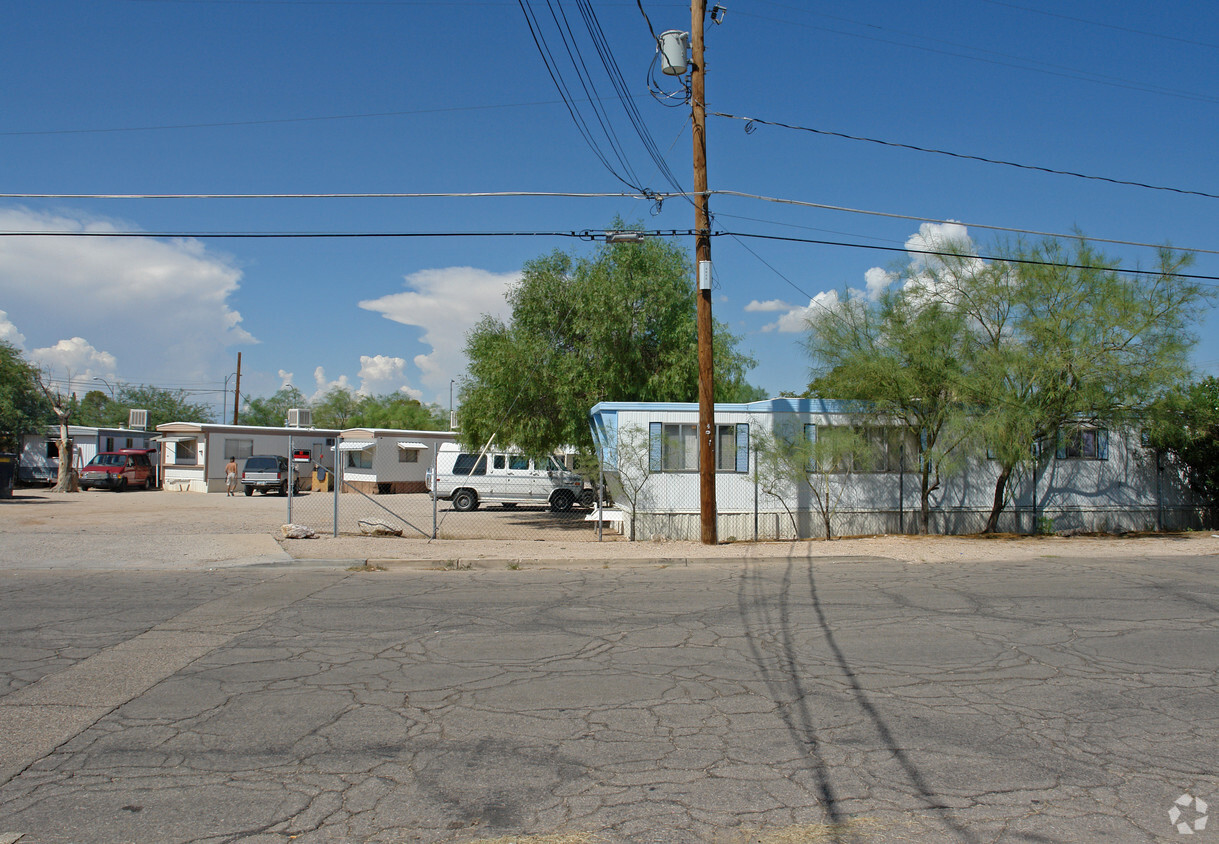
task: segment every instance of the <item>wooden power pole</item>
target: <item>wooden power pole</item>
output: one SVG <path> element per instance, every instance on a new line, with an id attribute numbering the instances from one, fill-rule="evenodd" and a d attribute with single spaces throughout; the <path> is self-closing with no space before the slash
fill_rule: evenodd
<path id="1" fill-rule="evenodd" d="M 234 393 L 234 402 L 232 424 L 237 426 L 238 420 L 240 388 L 241 368 L 241 352 L 238 352 L 235 384 Z"/>
<path id="2" fill-rule="evenodd" d="M 704 23 L 706 16 L 706 0 L 692 0 L 691 49 L 692 66 L 691 85 L 693 156 L 696 226 L 695 230 L 698 368 L 699 372 L 699 461 L 701 540 L 703 544 L 717 545 L 717 525 L 712 334 L 711 288 L 710 221 L 707 173 L 705 125 Z"/>

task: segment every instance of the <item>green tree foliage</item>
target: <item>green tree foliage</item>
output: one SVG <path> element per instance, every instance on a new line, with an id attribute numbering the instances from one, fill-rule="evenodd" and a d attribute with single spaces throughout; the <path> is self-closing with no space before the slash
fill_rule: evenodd
<path id="1" fill-rule="evenodd" d="M 207 405 L 192 401 L 192 394 L 183 390 L 171 390 L 148 385 L 119 385 L 113 400 L 109 394 L 101 390 L 90 390 L 75 406 L 73 417 L 74 423 L 88 426 L 121 428 L 126 427 L 129 421 L 129 411 L 133 409 L 143 409 L 148 411 L 147 430 L 155 430 L 157 425 L 172 422 L 213 422 L 213 410 Z"/>
<path id="2" fill-rule="evenodd" d="M 979 410 L 972 423 L 1000 467 L 986 529 L 993 533 L 1007 500 L 1007 487 L 1013 473 L 1050 457 L 1059 432 L 1077 424 L 1118 425 L 1134 418 L 1185 375 L 1199 303 L 1207 294 L 1199 285 L 1174 275 L 1192 263 L 1192 256 L 1161 249 L 1156 270 L 1146 274 L 1120 273 L 1116 265 L 1081 238 L 1069 244 L 1054 240 L 994 250 L 1005 260 L 985 262 L 962 252 L 938 260 L 930 287 L 945 306 L 958 308 L 966 319 L 964 352 L 966 365 L 960 391 L 967 404 Z M 1051 447 L 1034 449 L 1038 441 Z"/>
<path id="3" fill-rule="evenodd" d="M 334 387 L 315 402 L 309 402 L 296 386 L 288 385 L 269 397 L 251 399 L 238 418 L 242 424 L 278 427 L 285 425 L 288 410 L 294 408 L 307 408 L 312 410 L 314 427 L 331 429 L 370 428 L 420 430 L 446 430 L 448 426 L 448 412 L 434 404 L 424 404 L 401 393 L 392 393 L 379 396 L 360 396 L 348 388 Z"/>
<path id="4" fill-rule="evenodd" d="M 1146 419 L 1149 441 L 1154 448 L 1172 454 L 1185 469 L 1190 487 L 1205 500 L 1211 512 L 1212 524 L 1219 510 L 1219 379 L 1209 376 L 1196 382 L 1176 388 L 1161 398 L 1152 408 Z"/>
<path id="5" fill-rule="evenodd" d="M 361 401 L 353 390 L 337 385 L 312 404 L 314 426 L 321 428 L 342 429 L 353 427 L 349 423 L 358 411 Z"/>
<path id="6" fill-rule="evenodd" d="M 250 399 L 245 407 L 240 410 L 238 418 L 240 424 L 273 427 L 283 427 L 286 423 L 288 409 L 309 407 L 303 394 L 294 385 L 286 385 L 269 397 Z"/>
<path id="7" fill-rule="evenodd" d="M 39 386 L 36 369 L 26 362 L 17 347 L 0 340 L 0 451 L 19 451 L 21 435 L 36 432 L 55 419 L 45 395 Z"/>
<path id="8" fill-rule="evenodd" d="M 998 261 L 982 261 L 966 243 L 937 244 L 938 257 L 908 267 L 899 284 L 874 302 L 857 293 L 810 319 L 810 345 L 816 379 L 809 387 L 827 397 L 867 399 L 878 416 L 900 419 L 924 443 L 920 460 L 922 529 L 928 529 L 929 495 L 961 444 L 987 450 L 1000 466 L 986 531 L 995 531 L 1014 474 L 1052 456 L 1059 431 L 1078 424 L 1116 425 L 1132 419 L 1182 377 L 1205 289 L 1176 274 L 1192 263 L 1192 256 L 1162 249 L 1155 269 L 1147 273 L 1124 273 L 1083 238 L 1067 243 L 1056 240 L 995 246 Z"/>
<path id="9" fill-rule="evenodd" d="M 495 433 L 498 442 L 541 454 L 569 444 L 589 452 L 593 448 L 587 420 L 589 409 L 599 401 L 693 401 L 697 399 L 697 337 L 693 272 L 686 252 L 673 242 L 650 238 L 641 243 L 602 245 L 589 257 L 577 257 L 558 251 L 526 263 L 521 281 L 506 295 L 513 311 L 507 322 L 486 316 L 467 336 L 468 375 L 462 381 L 459 426 L 467 446 L 482 445 Z M 715 400 L 738 401 L 759 395 L 744 379 L 754 361 L 737 350 L 737 340 L 718 322 L 714 329 Z"/>
<path id="10" fill-rule="evenodd" d="M 425 404 L 399 393 L 378 396 L 368 396 L 361 399 L 354 413 L 348 421 L 348 427 L 419 430 L 447 430 L 449 426 L 448 412 L 435 404 Z"/>
<path id="11" fill-rule="evenodd" d="M 812 438 L 797 430 L 778 430 L 773 433 L 762 432 L 758 435 L 756 447 L 756 470 L 759 490 L 778 499 L 788 514 L 797 538 L 803 538 L 800 525 L 789 501 L 810 497 L 822 519 L 825 539 L 832 540 L 832 520 L 847 489 L 855 462 L 868 459 L 869 446 L 859 432 L 849 427 L 825 427 L 818 430 Z"/>
<path id="12" fill-rule="evenodd" d="M 634 542 L 637 535 L 637 520 L 639 508 L 648 500 L 649 482 L 653 475 L 651 459 L 651 444 L 648 431 L 641 426 L 631 425 L 618 429 L 613 457 L 613 467 L 605 472 L 614 499 L 629 517 L 628 540 Z"/>
<path id="13" fill-rule="evenodd" d="M 927 533 L 930 521 L 930 497 L 951 470 L 966 433 L 960 390 L 964 372 L 962 350 L 964 319 L 959 310 L 925 295 L 916 282 L 885 291 L 875 301 L 860 293 L 846 292 L 837 304 L 820 309 L 809 318 L 808 350 L 814 362 L 815 381 L 809 386 L 828 398 L 865 400 L 880 424 L 901 426 L 917 441 L 922 440 L 917 469 L 920 481 L 920 532 Z"/>

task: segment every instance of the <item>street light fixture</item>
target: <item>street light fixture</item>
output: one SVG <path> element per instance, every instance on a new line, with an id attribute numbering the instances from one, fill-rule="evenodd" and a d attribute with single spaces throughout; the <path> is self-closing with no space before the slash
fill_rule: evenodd
<path id="1" fill-rule="evenodd" d="M 93 376 L 92 380 L 102 382 L 107 388 L 110 393 L 111 401 L 115 401 L 115 394 L 114 389 L 109 382 L 105 379 L 99 376 Z"/>
<path id="2" fill-rule="evenodd" d="M 222 395 L 222 405 L 221 422 L 223 423 L 226 418 L 227 412 L 227 387 L 230 378 L 232 378 L 238 374 L 234 372 L 225 376 L 224 383 L 224 389 Z"/>

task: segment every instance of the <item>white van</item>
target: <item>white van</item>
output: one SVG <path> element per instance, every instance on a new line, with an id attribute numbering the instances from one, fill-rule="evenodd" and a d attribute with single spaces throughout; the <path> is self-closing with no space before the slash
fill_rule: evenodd
<path id="1" fill-rule="evenodd" d="M 520 504 L 549 505 L 554 512 L 567 512 L 580 497 L 583 487 L 582 479 L 569 471 L 553 457 L 533 458 L 517 453 L 494 451 L 483 453 L 462 451 L 456 443 L 442 443 L 437 454 L 435 488 L 437 497 L 452 501 L 455 511 L 472 511 L 484 502 L 513 506 Z M 430 470 L 426 481 L 429 492 L 434 488 Z"/>

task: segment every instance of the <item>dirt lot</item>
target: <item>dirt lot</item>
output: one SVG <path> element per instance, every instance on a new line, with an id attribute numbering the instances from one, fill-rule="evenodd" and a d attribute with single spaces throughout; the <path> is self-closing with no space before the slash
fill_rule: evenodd
<path id="1" fill-rule="evenodd" d="M 319 559 L 342 560 L 461 562 L 465 564 L 583 564 L 599 566 L 611 562 L 753 559 L 799 557 L 885 557 L 914 563 L 993 559 L 1016 560 L 1050 556 L 1104 557 L 1109 556 L 1219 555 L 1219 535 L 1211 532 L 1113 537 L 951 537 L 873 536 L 832 541 L 737 543 L 706 546 L 692 542 L 629 542 L 606 531 L 604 542 L 597 542 L 592 524 L 577 515 L 564 529 L 521 532 L 499 539 L 429 539 L 419 535 L 387 538 L 324 535 L 312 540 L 283 540 L 280 529 L 286 519 L 286 499 L 275 496 L 231 497 L 220 494 L 153 492 L 55 494 L 39 489 L 18 489 L 13 500 L 0 500 L 0 567 L 43 565 L 102 565 L 117 558 L 131 565 L 218 565 L 255 560 Z M 311 515 L 318 530 L 330 530 L 328 495 L 294 500 L 294 522 Z M 491 511 L 457 515 L 518 525 L 530 517 L 529 512 Z M 342 505 L 347 520 L 356 505 L 345 496 Z M 423 524 L 430 527 L 430 509 Z M 446 517 L 441 526 L 456 522 Z"/>

